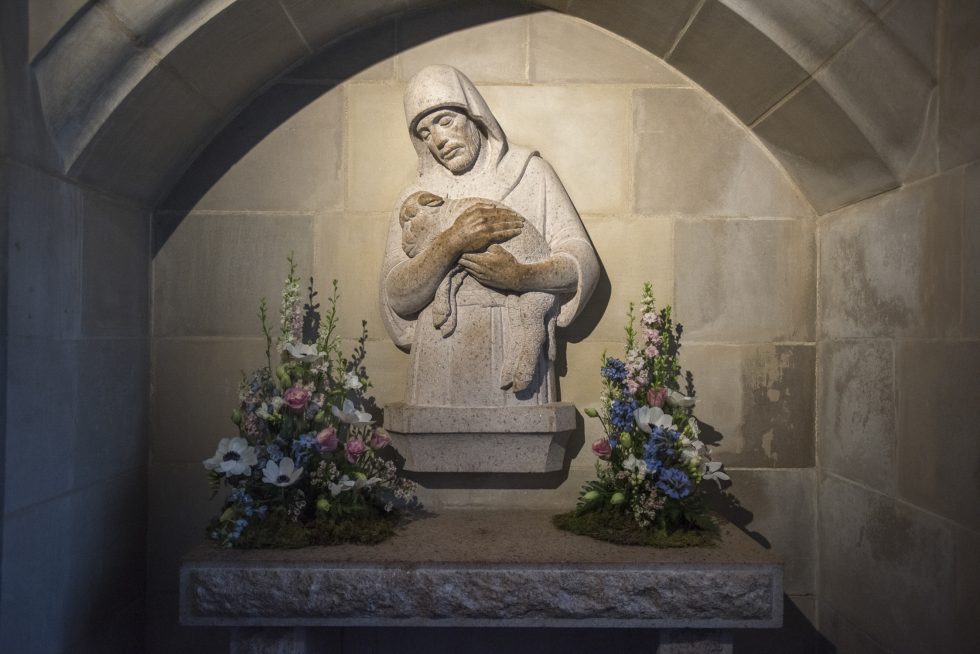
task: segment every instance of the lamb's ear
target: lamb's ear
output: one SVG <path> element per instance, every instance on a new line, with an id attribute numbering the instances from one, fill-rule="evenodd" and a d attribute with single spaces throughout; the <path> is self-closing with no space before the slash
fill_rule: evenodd
<path id="1" fill-rule="evenodd" d="M 429 207 L 441 207 L 444 203 L 444 198 L 441 197 L 433 193 L 427 192 L 422 192 L 419 196 L 417 200 L 418 205 Z"/>

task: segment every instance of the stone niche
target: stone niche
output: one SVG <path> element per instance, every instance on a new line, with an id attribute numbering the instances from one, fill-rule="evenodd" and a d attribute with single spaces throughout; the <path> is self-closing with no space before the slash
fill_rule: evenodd
<path id="1" fill-rule="evenodd" d="M 709 95 L 667 64 L 594 26 L 559 14 L 544 12 L 502 18 L 392 52 L 354 75 L 339 65 L 383 44 L 403 43 L 391 33 L 417 31 L 426 21 L 412 17 L 339 43 L 271 85 L 206 148 L 158 212 L 153 301 L 154 395 L 154 448 L 172 468 L 153 480 L 148 535 L 154 557 L 174 561 L 200 541 L 200 528 L 213 513 L 200 464 L 227 423 L 241 369 L 261 364 L 262 342 L 253 313 L 256 297 L 277 298 L 288 252 L 323 286 L 332 277 L 340 280 L 340 336 L 353 345 L 366 319 L 370 330 L 365 361 L 376 401 L 411 471 L 443 466 L 421 477 L 420 500 L 434 514 L 474 510 L 473 547 L 499 558 L 476 561 L 411 537 L 409 548 L 367 561 L 317 550 L 291 558 L 263 552 L 192 553 L 183 570 L 213 568 L 213 589 L 187 590 L 194 577 L 182 577 L 185 624 L 293 631 L 322 624 L 312 604 L 305 616 L 197 614 L 235 571 L 259 580 L 356 569 L 403 576 L 421 565 L 407 550 L 430 551 L 425 570 L 456 567 L 463 583 L 480 584 L 473 570 L 546 571 L 571 583 L 620 565 L 605 544 L 589 558 L 568 558 L 592 544 L 579 536 L 552 541 L 551 558 L 515 560 L 543 545 L 529 535 L 521 511 L 554 512 L 571 508 L 583 483 L 594 476 L 595 457 L 586 445 L 601 435 L 599 422 L 579 415 L 601 398 L 600 356 L 623 352 L 623 315 L 648 279 L 660 304 L 672 304 L 685 328 L 682 364 L 693 371 L 699 392 L 699 413 L 723 438 L 713 452 L 729 466 L 759 529 L 787 559 L 785 591 L 791 595 L 812 596 L 812 442 L 813 318 L 813 213 L 782 169 L 749 130 Z M 426 64 L 450 62 L 470 75 L 510 140 L 538 150 L 560 179 L 580 216 L 601 264 L 595 292 L 574 322 L 557 332 L 556 394 L 518 420 L 507 406 L 467 410 L 467 431 L 440 407 L 422 409 L 407 391 L 411 357 L 383 330 L 378 288 L 392 215 L 402 193 L 417 178 L 418 156 L 410 145 L 402 102 L 408 80 Z M 637 580 L 654 569 L 665 578 L 697 580 L 708 567 L 720 576 L 762 562 L 753 628 L 779 625 L 783 569 L 770 557 L 722 561 L 700 548 L 637 563 Z M 169 602 L 177 570 L 161 566 L 150 573 L 151 596 Z M 463 539 L 458 521 L 418 524 L 447 547 Z M 678 622 L 633 622 L 636 627 L 707 630 L 713 625 L 686 619 Z M 472 474 L 470 444 L 478 444 L 487 474 Z M 564 616 L 562 625 L 595 626 L 580 615 Z M 221 397 L 202 404 L 201 388 L 220 389 Z M 629 628 L 609 636 L 609 646 L 628 641 Z M 405 431 L 429 434 L 415 443 L 399 437 Z M 370 623 L 372 616 L 361 612 L 345 625 Z M 787 512 L 784 498 L 801 498 Z M 500 510 L 498 528 L 487 521 Z M 547 520 L 533 527 L 539 538 Z M 302 595 L 304 581 L 291 588 Z"/>

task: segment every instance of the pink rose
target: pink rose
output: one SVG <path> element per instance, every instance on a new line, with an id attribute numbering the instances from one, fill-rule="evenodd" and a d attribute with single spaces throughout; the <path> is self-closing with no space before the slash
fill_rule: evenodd
<path id="1" fill-rule="evenodd" d="M 663 407 L 668 394 L 668 388 L 660 388 L 658 389 L 650 389 L 647 393 L 647 401 L 649 406 L 654 407 Z"/>
<path id="2" fill-rule="evenodd" d="M 316 441 L 321 451 L 334 451 L 338 445 L 337 431 L 335 427 L 329 426 L 317 433 L 316 437 Z"/>
<path id="3" fill-rule="evenodd" d="M 295 386 L 284 390 L 282 397 L 284 404 L 294 411 L 302 411 L 306 408 L 311 396 L 310 392 L 306 389 L 298 386 Z"/>
<path id="4" fill-rule="evenodd" d="M 603 460 L 608 460 L 612 454 L 612 449 L 608 439 L 604 438 L 595 441 L 592 445 L 592 450 L 597 457 Z"/>
<path id="5" fill-rule="evenodd" d="M 367 451 L 367 446 L 360 439 L 350 438 L 345 444 L 345 454 L 348 461 L 353 464 Z"/>
<path id="6" fill-rule="evenodd" d="M 370 447 L 375 450 L 383 448 L 390 444 L 391 440 L 387 433 L 383 429 L 375 428 L 369 442 Z"/>

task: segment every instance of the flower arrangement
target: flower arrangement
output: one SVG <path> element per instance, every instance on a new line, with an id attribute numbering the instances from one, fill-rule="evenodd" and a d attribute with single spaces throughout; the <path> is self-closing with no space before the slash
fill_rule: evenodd
<path id="1" fill-rule="evenodd" d="M 415 504 L 413 483 L 399 476 L 394 462 L 384 454 L 391 450 L 388 434 L 373 425 L 372 415 L 364 409 L 365 391 L 371 387 L 364 364 L 367 323 L 351 356 L 344 356 L 336 333 L 338 289 L 336 281 L 322 317 L 311 278 L 307 303 L 302 298 L 294 261 L 291 256 L 282 296 L 279 336 L 275 348 L 277 365 L 273 365 L 273 337 L 269 329 L 266 299 L 260 301 L 259 316 L 266 341 L 266 365 L 247 375 L 243 373 L 238 406 L 231 416 L 239 434 L 219 441 L 215 455 L 204 461 L 214 494 L 224 485 L 231 489 L 220 514 L 207 528 L 208 537 L 228 547 L 287 547 L 344 542 L 378 542 L 393 534 L 399 511 Z"/>
<path id="2" fill-rule="evenodd" d="M 651 286 L 648 282 L 643 289 L 638 329 L 632 302 L 627 316 L 625 360 L 603 355 L 603 390 L 599 409 L 586 409 L 585 414 L 601 421 L 606 435 L 591 446 L 597 458 L 597 478 L 584 486 L 575 511 L 556 516 L 556 524 L 564 529 L 622 543 L 667 546 L 695 545 L 711 540 L 717 529 L 703 502 L 700 485 L 703 480 L 728 480 L 721 463 L 711 460 L 708 448 L 700 439 L 699 425 L 693 413 L 695 402 L 691 379 L 683 394 L 678 381 L 681 370 L 677 361 L 682 327 L 672 322 L 670 305 L 657 312 Z"/>

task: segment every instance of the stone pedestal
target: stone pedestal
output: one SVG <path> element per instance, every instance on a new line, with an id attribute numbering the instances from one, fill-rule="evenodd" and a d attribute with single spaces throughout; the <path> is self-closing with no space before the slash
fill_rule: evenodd
<path id="1" fill-rule="evenodd" d="M 390 433 L 399 452 L 406 460 L 404 469 L 417 472 L 460 473 L 481 472 L 504 473 L 538 473 L 562 470 L 568 440 L 576 425 L 576 409 L 571 403 L 552 403 L 534 406 L 472 407 L 433 407 L 393 403 L 385 408 L 385 428 Z"/>
<path id="2" fill-rule="evenodd" d="M 410 523 L 394 540 L 375 546 L 345 546 L 266 551 L 229 551 L 210 544 L 199 546 L 181 562 L 181 624 L 234 627 L 232 652 L 298 654 L 309 650 L 320 629 L 353 626 L 659 628 L 661 654 L 704 653 L 720 654 L 731 651 L 731 628 L 774 628 L 782 625 L 782 566 L 770 554 L 729 524 L 724 526 L 722 543 L 716 547 L 662 550 L 611 545 L 553 529 L 548 511 L 448 511 Z"/>

